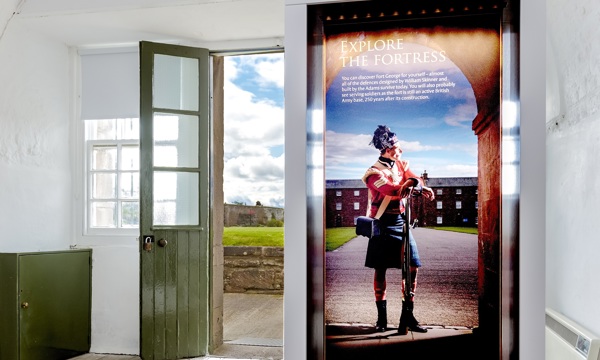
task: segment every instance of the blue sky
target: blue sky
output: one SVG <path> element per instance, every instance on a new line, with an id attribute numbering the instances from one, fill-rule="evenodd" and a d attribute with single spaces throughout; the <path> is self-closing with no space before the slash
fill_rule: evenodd
<path id="1" fill-rule="evenodd" d="M 252 205 L 259 201 L 266 206 L 284 207 L 284 108 L 283 85 L 284 72 L 283 53 L 225 57 L 225 84 L 224 88 L 225 98 L 224 171 L 224 190 L 225 202 L 230 203 L 239 202 Z"/>
<path id="2" fill-rule="evenodd" d="M 401 66 L 345 67 L 338 73 L 326 95 L 326 153 L 325 166 L 327 179 L 360 179 L 367 168 L 374 163 L 378 156 L 378 151 L 368 144 L 377 125 L 387 125 L 398 134 L 404 152 L 403 159 L 409 160 L 411 169 L 419 175 L 426 170 L 430 177 L 452 177 L 477 176 L 477 140 L 470 126 L 477 113 L 475 99 L 471 86 L 462 73 L 449 59 L 448 60 L 442 63 L 414 64 L 405 64 Z M 448 76 L 448 80 L 456 84 L 448 94 L 432 94 L 428 100 L 395 101 L 372 103 L 341 103 L 342 77 L 379 74 L 416 73 L 433 71 L 442 72 Z M 406 44 L 406 51 L 423 52 L 431 49 L 415 44 Z"/>

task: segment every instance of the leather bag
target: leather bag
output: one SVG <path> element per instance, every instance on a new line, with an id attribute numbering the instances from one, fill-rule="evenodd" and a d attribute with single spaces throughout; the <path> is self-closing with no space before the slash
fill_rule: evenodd
<path id="1" fill-rule="evenodd" d="M 381 204 L 375 217 L 374 218 L 366 216 L 359 216 L 356 221 L 356 234 L 368 237 L 369 239 L 376 236 L 381 236 L 382 232 L 379 219 L 384 212 L 388 205 L 390 201 L 390 196 L 385 196 L 385 197 Z"/>

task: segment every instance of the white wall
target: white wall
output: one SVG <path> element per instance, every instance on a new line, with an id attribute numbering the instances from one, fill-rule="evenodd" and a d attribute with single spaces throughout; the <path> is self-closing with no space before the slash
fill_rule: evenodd
<path id="1" fill-rule="evenodd" d="M 547 189 L 546 294 L 547 306 L 565 315 L 600 336 L 600 282 L 597 277 L 600 272 L 600 221 L 599 215 L 600 192 L 600 45 L 597 40 L 599 36 L 600 3 L 596 0 L 547 0 L 547 140 Z"/>
<path id="2" fill-rule="evenodd" d="M 0 241 L 0 252 L 13 252 L 68 249 L 71 239 L 71 222 L 72 214 L 70 205 L 71 185 L 69 154 L 70 81 L 69 70 L 69 50 L 64 44 L 46 39 L 40 34 L 33 33 L 13 22 L 8 22 L 0 41 L 0 228 L 4 231 Z"/>
<path id="3" fill-rule="evenodd" d="M 135 354 L 139 353 L 139 256 L 137 243 L 134 237 L 120 242 L 113 241 L 111 246 L 89 246 L 101 242 L 96 239 L 81 243 L 81 225 L 74 210 L 81 198 L 78 189 L 81 177 L 76 170 L 82 149 L 75 146 L 75 108 L 74 50 L 61 43 L 28 28 L 15 19 L 9 20 L 0 24 L 0 30 L 6 28 L 0 40 L 0 229 L 4 230 L 0 242 L 0 252 L 15 252 L 68 249 L 70 245 L 93 248 L 92 292 L 92 351 Z M 13 9 L 1 9 L 12 13 Z"/>

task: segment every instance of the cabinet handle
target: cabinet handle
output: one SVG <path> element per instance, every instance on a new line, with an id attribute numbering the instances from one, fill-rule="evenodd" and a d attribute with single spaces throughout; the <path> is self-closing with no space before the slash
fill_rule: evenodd
<path id="1" fill-rule="evenodd" d="M 21 305 L 22 308 L 24 309 L 28 309 L 29 305 L 28 302 L 23 302 Z"/>

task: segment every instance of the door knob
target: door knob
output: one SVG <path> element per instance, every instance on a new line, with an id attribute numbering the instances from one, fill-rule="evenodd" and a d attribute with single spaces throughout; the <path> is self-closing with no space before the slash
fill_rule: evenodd
<path id="1" fill-rule="evenodd" d="M 28 302 L 23 302 L 21 305 L 22 308 L 24 309 L 28 309 L 29 305 Z"/>
<path id="2" fill-rule="evenodd" d="M 161 239 L 158 241 L 158 245 L 161 247 L 166 247 L 168 243 L 167 240 L 163 239 Z"/>

